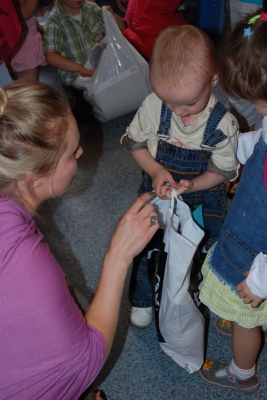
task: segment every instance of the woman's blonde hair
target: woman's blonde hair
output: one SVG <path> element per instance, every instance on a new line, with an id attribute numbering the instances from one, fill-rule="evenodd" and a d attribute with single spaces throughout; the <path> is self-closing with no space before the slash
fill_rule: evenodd
<path id="1" fill-rule="evenodd" d="M 64 97 L 55 89 L 50 86 L 37 82 L 21 81 L 20 80 L 5 88 L 0 88 L 0 192 L 18 198 L 23 204 L 23 199 L 20 195 L 17 184 L 19 180 L 29 176 L 28 187 L 29 193 L 33 193 L 32 188 L 32 182 L 38 177 L 48 175 L 54 170 L 61 155 L 66 147 L 66 137 L 69 125 L 68 120 L 70 111 L 67 103 Z"/>
<path id="2" fill-rule="evenodd" d="M 211 39 L 204 32 L 192 25 L 185 25 L 183 26 L 173 26 L 166 29 L 160 34 L 155 43 L 150 60 L 150 78 L 152 86 L 155 85 L 162 87 L 166 87 L 170 88 L 180 86 L 178 85 L 190 82 L 200 76 L 205 76 L 212 79 L 216 73 L 216 49 Z"/>

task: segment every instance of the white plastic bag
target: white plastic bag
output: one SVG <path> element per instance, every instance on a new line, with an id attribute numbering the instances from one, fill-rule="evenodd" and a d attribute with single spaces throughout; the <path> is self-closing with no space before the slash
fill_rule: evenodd
<path id="1" fill-rule="evenodd" d="M 194 372 L 200 369 L 204 361 L 204 319 L 189 293 L 190 275 L 193 257 L 201 240 L 204 236 L 204 232 L 194 220 L 192 217 L 191 211 L 187 204 L 182 201 L 173 189 L 171 201 L 156 198 L 151 202 L 155 207 L 159 214 L 160 227 L 164 230 L 164 250 L 167 254 L 164 275 L 160 297 L 158 319 L 159 339 L 161 348 L 177 363 L 189 372 Z"/>
<path id="2" fill-rule="evenodd" d="M 149 71 L 148 64 L 142 56 L 138 52 L 123 36 L 112 14 L 105 7 L 101 7 L 105 24 L 106 35 L 102 41 L 93 48 L 85 65 L 86 68 L 96 68 L 95 72 L 92 78 L 82 78 L 80 75 L 75 81 L 73 86 L 80 89 L 85 89 L 84 94 L 85 99 L 91 104 L 96 118 L 102 122 L 106 122 L 137 110 L 141 105 L 143 101 L 151 91 L 149 80 Z"/>

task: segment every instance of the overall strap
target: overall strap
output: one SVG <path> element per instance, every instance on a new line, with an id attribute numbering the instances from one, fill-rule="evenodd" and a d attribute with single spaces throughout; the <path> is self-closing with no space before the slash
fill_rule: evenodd
<path id="1" fill-rule="evenodd" d="M 204 150 L 206 147 L 210 150 L 215 148 L 216 144 L 226 139 L 227 137 L 220 129 L 216 129 L 219 123 L 224 116 L 226 114 L 227 110 L 222 103 L 218 101 L 213 108 L 211 112 L 204 131 L 203 140 L 201 146 Z M 169 135 L 171 116 L 172 118 L 172 111 L 167 108 L 166 104 L 163 101 L 162 103 L 159 128 L 156 135 L 162 135 L 167 136 Z"/>
<path id="2" fill-rule="evenodd" d="M 202 149 L 209 148 L 209 150 L 211 150 L 215 148 L 217 143 L 218 143 L 226 139 L 228 137 L 219 129 L 216 128 L 224 116 L 226 114 L 227 110 L 222 103 L 218 101 L 213 108 L 211 112 L 208 120 L 206 125 L 203 137 L 203 141 L 201 145 Z"/>
<path id="3" fill-rule="evenodd" d="M 159 135 L 163 135 L 167 136 L 169 135 L 171 116 L 172 118 L 172 111 L 168 109 L 165 103 L 163 101 L 162 103 L 161 112 L 159 130 L 158 128 L 157 134 Z"/>

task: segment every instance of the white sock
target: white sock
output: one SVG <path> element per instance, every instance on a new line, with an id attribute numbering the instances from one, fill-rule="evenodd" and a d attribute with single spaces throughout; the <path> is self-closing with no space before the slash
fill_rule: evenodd
<path id="1" fill-rule="evenodd" d="M 234 359 L 233 358 L 231 362 L 229 368 L 231 373 L 235 375 L 238 379 L 243 380 L 249 379 L 251 377 L 255 374 L 255 365 L 249 370 L 244 370 L 237 367 L 234 361 Z"/>
<path id="2" fill-rule="evenodd" d="M 267 325 L 262 325 L 262 328 L 265 332 L 267 329 Z"/>

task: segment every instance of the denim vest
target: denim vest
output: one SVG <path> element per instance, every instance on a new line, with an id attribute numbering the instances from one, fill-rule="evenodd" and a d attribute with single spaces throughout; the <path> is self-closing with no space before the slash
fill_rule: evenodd
<path id="1" fill-rule="evenodd" d="M 220 102 L 217 102 L 211 112 L 206 125 L 201 146 L 201 150 L 184 149 L 162 140 L 161 136 L 169 137 L 169 135 L 172 112 L 166 107 L 165 103 L 162 103 L 160 123 L 158 131 L 158 145 L 155 160 L 166 168 L 172 175 L 177 183 L 182 179 L 192 179 L 204 173 L 207 169 L 209 161 L 216 144 L 226 139 L 226 135 L 217 127 L 227 110 Z M 205 228 L 205 245 L 208 250 L 218 239 L 227 211 L 227 198 L 224 184 L 221 184 L 211 189 L 182 195 L 183 200 L 193 209 L 203 204 L 203 213 Z M 152 178 L 144 172 L 143 181 L 139 189 L 139 194 L 153 190 L 152 185 Z"/>
<path id="2" fill-rule="evenodd" d="M 264 181 L 264 164 L 267 153 L 267 145 L 261 137 L 259 141 L 256 145 L 253 153 L 246 163 L 242 173 L 242 177 L 232 203 L 232 205 L 223 227 L 217 244 L 212 257 L 211 266 L 212 271 L 219 277 L 219 279 L 229 285 L 234 291 L 236 285 L 245 279 L 243 272 L 250 269 L 256 255 L 262 251 L 267 255 L 267 194 Z"/>

